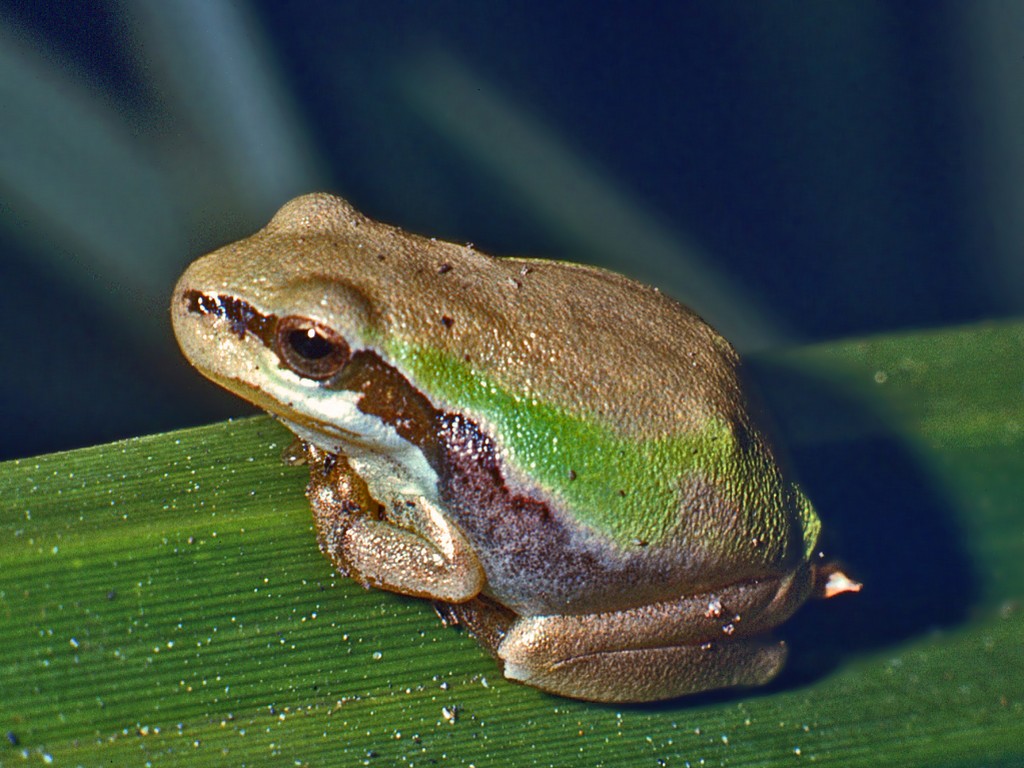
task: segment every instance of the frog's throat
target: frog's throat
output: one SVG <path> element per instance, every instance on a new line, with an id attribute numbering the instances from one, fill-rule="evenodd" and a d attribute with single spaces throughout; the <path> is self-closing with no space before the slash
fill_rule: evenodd
<path id="1" fill-rule="evenodd" d="M 371 474 L 383 480 L 381 484 L 387 486 L 388 494 L 382 494 L 381 488 L 371 487 L 371 495 L 379 499 L 394 495 L 406 495 L 421 496 L 431 500 L 437 500 L 438 475 L 426 460 L 421 449 L 399 436 L 395 430 L 376 417 L 359 412 L 364 418 L 375 422 L 373 435 L 357 434 L 329 423 L 298 421 L 278 414 L 274 415 L 302 441 L 307 442 L 330 454 L 344 454 L 365 480 L 371 473 L 359 469 L 372 466 L 378 470 Z"/>

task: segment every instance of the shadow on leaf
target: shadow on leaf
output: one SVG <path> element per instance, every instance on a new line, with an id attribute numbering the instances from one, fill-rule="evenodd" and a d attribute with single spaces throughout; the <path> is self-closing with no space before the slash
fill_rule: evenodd
<path id="1" fill-rule="evenodd" d="M 778 632 L 790 644 L 790 659 L 775 688 L 802 685 L 825 674 L 849 654 L 893 645 L 936 628 L 952 626 L 963 620 L 977 590 L 977 577 L 955 521 L 955 512 L 909 445 L 898 436 L 898 428 L 864 403 L 836 392 L 831 384 L 790 368 L 759 362 L 752 373 L 763 399 L 768 403 L 805 491 L 813 501 L 824 523 L 821 545 L 828 559 L 840 560 L 851 577 L 864 583 L 861 593 L 808 604 Z"/>

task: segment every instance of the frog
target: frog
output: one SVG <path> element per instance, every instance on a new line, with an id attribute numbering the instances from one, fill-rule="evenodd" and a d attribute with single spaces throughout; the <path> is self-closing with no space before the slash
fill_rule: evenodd
<path id="1" fill-rule="evenodd" d="M 763 685 L 781 671 L 788 649 L 772 632 L 807 600 L 860 588 L 818 551 L 821 522 L 808 496 L 784 474 L 764 431 L 755 423 L 734 347 L 692 311 L 657 289 L 606 269 L 558 260 L 489 257 L 470 244 L 449 243 L 374 221 L 337 196 L 315 192 L 290 201 L 258 233 L 199 258 L 187 268 L 174 289 L 171 311 L 174 332 L 185 358 L 207 378 L 270 413 L 295 434 L 295 456 L 309 467 L 308 497 L 319 547 L 339 573 L 365 586 L 431 600 L 445 624 L 462 625 L 497 662 L 505 678 L 559 696 L 598 702 L 648 702 L 727 687 Z"/>

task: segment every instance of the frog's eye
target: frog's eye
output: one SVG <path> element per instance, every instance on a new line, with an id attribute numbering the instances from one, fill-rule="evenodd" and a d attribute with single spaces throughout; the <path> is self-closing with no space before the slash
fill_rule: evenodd
<path id="1" fill-rule="evenodd" d="M 284 365 L 302 377 L 317 380 L 328 379 L 338 372 L 350 358 L 350 348 L 344 339 L 329 327 L 308 318 L 299 316 L 288 316 L 280 320 L 277 324 L 274 343 L 275 352 Z"/>

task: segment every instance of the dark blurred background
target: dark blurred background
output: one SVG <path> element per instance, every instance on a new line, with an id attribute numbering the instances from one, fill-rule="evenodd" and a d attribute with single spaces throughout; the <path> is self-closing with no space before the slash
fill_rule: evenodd
<path id="1" fill-rule="evenodd" d="M 596 263 L 657 283 L 717 325 L 742 351 L 1008 316 L 1024 311 L 1024 4 L 999 2 L 629 3 L 598 10 L 593 3 L 307 2 L 183 0 L 0 2 L 0 284 L 2 288 L 0 458 L 23 456 L 215 420 L 247 409 L 187 368 L 170 333 L 167 306 L 175 278 L 193 257 L 261 227 L 288 198 L 314 189 L 340 193 L 373 218 L 498 254 L 544 256 Z"/>

